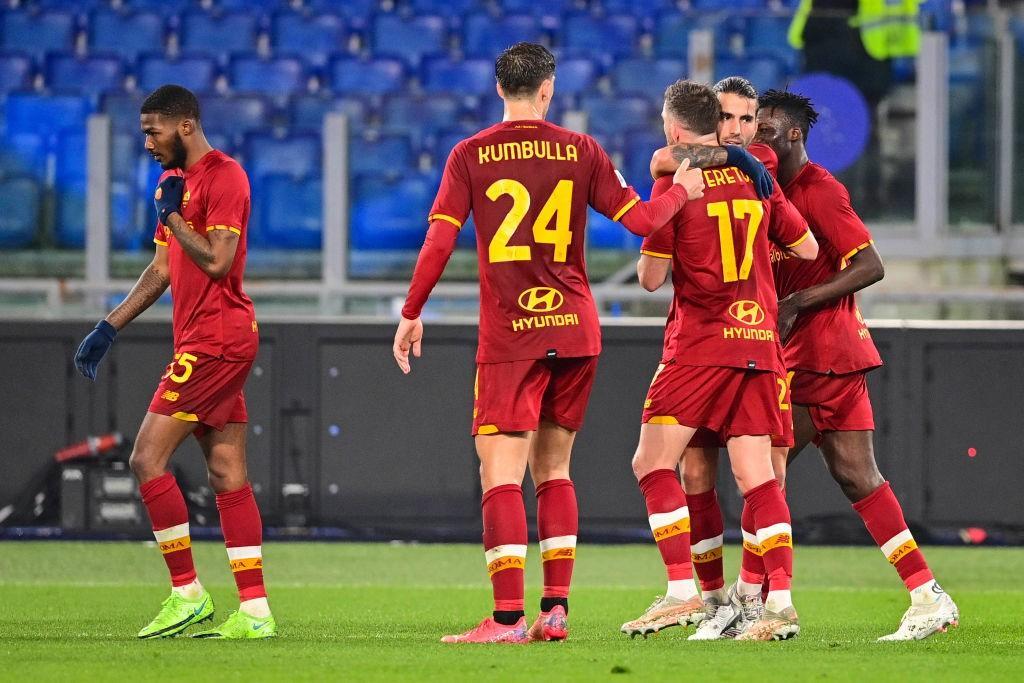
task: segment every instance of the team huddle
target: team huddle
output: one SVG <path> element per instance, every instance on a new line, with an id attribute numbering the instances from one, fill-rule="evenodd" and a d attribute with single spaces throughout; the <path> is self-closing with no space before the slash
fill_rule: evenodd
<path id="1" fill-rule="evenodd" d="M 958 623 L 958 608 L 936 582 L 904 520 L 899 502 L 875 465 L 866 372 L 882 364 L 852 294 L 883 277 L 882 261 L 840 182 L 807 158 L 804 143 L 817 117 L 808 99 L 784 91 L 759 95 L 747 80 L 733 76 L 711 87 L 681 79 L 667 87 L 662 115 L 667 146 L 654 152 L 650 169 L 656 180 L 650 201 L 643 201 L 593 138 L 545 121 L 555 88 L 555 59 L 540 45 L 520 42 L 499 55 L 494 70 L 505 119 L 456 145 L 448 158 L 394 341 L 393 357 L 405 374 L 422 349 L 421 311 L 449 261 L 462 226 L 472 213 L 479 247 L 480 315 L 472 429 L 480 465 L 485 560 L 493 591 L 494 613 L 465 633 L 443 636 L 446 643 L 520 643 L 566 639 L 578 530 L 577 499 L 569 468 L 573 441 L 583 422 L 601 351 L 599 318 L 586 273 L 584 239 L 588 206 L 644 238 L 637 267 L 641 287 L 654 291 L 670 280 L 673 291 L 661 358 L 647 394 L 632 464 L 667 577 L 666 593 L 620 630 L 634 637 L 678 625 L 698 625 L 690 639 L 774 640 L 795 637 L 801 628 L 792 594 L 793 532 L 784 490 L 786 466 L 812 441 L 820 447 L 830 472 L 909 591 L 912 604 L 888 640 L 922 639 Z M 245 170 L 206 141 L 195 95 L 170 84 L 149 95 L 140 113 L 146 148 L 165 170 L 156 192 L 155 257 L 126 298 L 83 340 L 74 360 L 90 380 L 121 329 L 172 288 L 174 353 L 141 426 L 130 461 L 172 582 L 171 593 L 139 638 L 171 637 L 213 617 L 214 606 L 194 567 L 186 501 L 167 464 L 189 434 L 199 439 L 206 461 L 241 606 L 220 626 L 194 635 L 217 639 L 267 638 L 277 633 L 263 580 L 262 522 L 246 472 L 244 386 L 260 340 L 253 305 L 242 289 L 250 199 Z M 726 448 L 737 486 L 743 495 L 741 572 L 727 587 L 722 564 L 724 524 L 715 489 L 719 449 Z M 543 583 L 539 614 L 528 628 L 525 614 L 524 583 L 528 538 L 522 483 L 528 468 L 535 485 Z"/>

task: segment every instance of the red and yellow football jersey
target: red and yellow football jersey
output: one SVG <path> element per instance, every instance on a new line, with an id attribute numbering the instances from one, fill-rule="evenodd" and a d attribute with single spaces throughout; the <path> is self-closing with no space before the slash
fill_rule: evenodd
<path id="1" fill-rule="evenodd" d="M 607 155 L 591 137 L 537 119 L 501 122 L 457 144 L 450 155 L 428 220 L 445 220 L 460 228 L 472 211 L 477 235 L 480 285 L 480 317 L 477 362 L 488 363 L 556 357 L 597 356 L 601 348 L 598 316 L 586 273 L 584 242 L 588 206 L 617 221 L 640 199 L 618 174 Z"/>
<path id="2" fill-rule="evenodd" d="M 810 161 L 783 190 L 793 204 L 807 220 L 819 244 L 819 255 L 814 261 L 803 261 L 789 257 L 782 251 L 773 251 L 772 256 L 775 280 L 779 298 L 829 280 L 840 270 L 846 267 L 850 258 L 873 243 L 870 232 L 852 208 L 847 189 L 823 167 Z M 799 315 L 784 349 L 788 369 L 841 374 L 878 367 L 882 362 L 854 298 L 853 294 Z"/>
<path id="3" fill-rule="evenodd" d="M 806 234 L 809 225 L 785 196 L 776 182 L 772 196 L 764 202 L 767 211 L 766 218 L 769 222 L 769 235 L 779 235 Z M 675 232 L 667 227 L 645 238 L 640 253 L 658 258 L 672 259 L 675 247 Z M 673 328 L 677 312 L 677 299 L 674 297 L 670 305 L 666 325 L 663 354 L 663 360 L 674 358 L 676 337 Z M 777 168 L 777 158 L 771 148 L 760 144 L 750 146 L 749 151 L 763 163 L 774 176 Z M 673 268 L 673 286 L 682 286 Z M 772 253 L 779 251 L 773 246 Z"/>
<path id="4" fill-rule="evenodd" d="M 205 234 L 214 230 L 228 230 L 240 236 L 232 265 L 226 277 L 215 280 L 202 271 L 178 243 L 170 229 L 158 222 L 154 236 L 154 243 L 168 248 L 168 252 L 173 308 L 174 350 L 205 354 L 230 360 L 250 360 L 256 357 L 258 346 L 258 333 L 253 304 L 243 291 L 242 282 L 245 268 L 247 225 L 250 213 L 250 191 L 246 173 L 234 159 L 214 149 L 183 173 L 179 170 L 165 172 L 160 178 L 178 174 L 185 178 L 185 191 L 180 212 L 189 227 Z"/>
<path id="5" fill-rule="evenodd" d="M 759 200 L 749 178 L 735 167 L 720 167 L 704 170 L 706 188 L 702 199 L 689 201 L 676 218 L 645 241 L 642 251 L 652 255 L 672 254 L 674 299 L 670 313 L 675 318 L 666 335 L 666 358 L 673 357 L 681 364 L 778 370 L 777 302 L 770 264 L 769 240 L 788 247 L 801 243 L 808 236 L 807 223 L 793 213 L 781 220 L 772 220 L 776 199 Z M 651 197 L 659 195 L 671 186 L 672 178 L 666 176 L 656 182 Z"/>

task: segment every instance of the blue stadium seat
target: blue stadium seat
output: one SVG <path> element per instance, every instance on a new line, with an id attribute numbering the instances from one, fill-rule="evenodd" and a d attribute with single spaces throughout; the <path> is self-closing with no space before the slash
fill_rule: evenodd
<path id="1" fill-rule="evenodd" d="M 579 8 L 581 3 L 576 0 L 545 0 L 545 2 L 537 2 L 537 0 L 499 0 L 502 10 L 507 13 L 528 13 L 545 17 L 556 17 Z"/>
<path id="2" fill-rule="evenodd" d="M 139 87 L 148 92 L 168 83 L 180 84 L 196 93 L 204 93 L 214 90 L 218 74 L 216 63 L 212 57 L 201 55 L 186 56 L 176 59 L 171 59 L 158 54 L 140 58 L 136 71 Z"/>
<path id="3" fill-rule="evenodd" d="M 611 79 L 616 94 L 629 94 L 640 95 L 655 100 L 661 99 L 667 86 L 680 78 L 685 78 L 687 74 L 686 64 L 683 60 L 667 59 L 658 59 L 654 60 L 634 58 L 619 61 L 611 72 Z"/>
<path id="4" fill-rule="evenodd" d="M 618 57 L 632 54 L 638 37 L 638 23 L 635 17 L 628 15 L 611 15 L 600 17 L 589 14 L 576 14 L 570 16 L 564 21 L 562 31 L 563 44 L 570 49 L 596 54 L 609 54 Z"/>
<path id="5" fill-rule="evenodd" d="M 582 99 L 581 108 L 588 114 L 588 133 L 602 135 L 613 135 L 621 133 L 626 130 L 642 127 L 647 123 L 651 117 L 650 105 L 647 100 L 633 97 L 612 97 L 590 96 Z"/>
<path id="6" fill-rule="evenodd" d="M 91 16 L 89 24 L 89 44 L 91 49 L 95 51 L 112 52 L 128 59 L 135 59 L 142 52 L 161 52 L 164 46 L 166 33 L 166 21 L 164 16 L 156 13 L 123 13 L 106 10 L 96 12 Z"/>
<path id="7" fill-rule="evenodd" d="M 736 10 L 766 9 L 766 4 L 765 0 L 690 0 L 691 7 L 695 10 L 700 11 L 709 11 L 732 12 Z"/>
<path id="8" fill-rule="evenodd" d="M 406 135 L 382 135 L 375 138 L 369 138 L 355 135 L 351 137 L 349 152 L 349 167 L 350 177 L 358 174 L 403 175 L 413 166 L 415 158 L 410 140 Z"/>
<path id="9" fill-rule="evenodd" d="M 48 135 L 71 129 L 84 130 L 86 119 L 92 108 L 87 98 L 67 95 L 53 96 L 23 93 L 12 93 L 7 99 L 5 107 L 8 134 L 21 133 L 32 133 Z"/>
<path id="10" fill-rule="evenodd" d="M 80 248 L 84 246 L 85 237 L 86 191 L 86 134 L 82 131 L 68 131 L 59 135 L 56 147 L 60 153 L 56 155 L 55 193 L 56 199 L 56 213 L 54 227 L 56 240 L 59 245 L 66 248 Z"/>
<path id="11" fill-rule="evenodd" d="M 0 54 L 0 101 L 9 92 L 27 88 L 31 86 L 33 69 L 31 58 L 24 54 L 12 53 Z"/>
<path id="12" fill-rule="evenodd" d="M 464 20 L 463 29 L 462 49 L 467 56 L 485 58 L 493 60 L 502 51 L 513 44 L 525 41 L 536 42 L 544 36 L 539 20 L 533 15 L 525 14 L 497 17 L 484 13 L 470 15 Z"/>
<path id="13" fill-rule="evenodd" d="M 30 54 L 41 61 L 47 52 L 64 52 L 73 50 L 76 30 L 75 16 L 69 12 L 49 11 L 33 13 L 23 11 L 5 10 L 0 13 L 2 24 L 2 36 L 0 40 L 0 46 L 6 50 L 18 50 Z"/>
<path id="14" fill-rule="evenodd" d="M 734 75 L 739 75 L 749 79 L 759 93 L 783 85 L 783 78 L 786 71 L 779 61 L 769 56 L 758 58 L 735 59 L 716 57 L 714 66 L 715 78 L 717 80 Z"/>
<path id="15" fill-rule="evenodd" d="M 787 16 L 769 15 L 758 14 L 747 19 L 745 37 L 745 46 L 748 53 L 773 56 L 782 61 L 789 71 L 795 71 L 799 68 L 800 53 L 789 46 L 787 35 L 791 17 Z"/>
<path id="16" fill-rule="evenodd" d="M 274 15 L 271 27 L 271 45 L 276 54 L 284 54 L 301 55 L 305 61 L 316 66 L 324 66 L 332 53 L 344 51 L 345 45 L 345 28 L 343 20 L 336 15 L 324 14 L 309 16 L 291 12 Z"/>
<path id="17" fill-rule="evenodd" d="M 272 128 L 271 115 L 272 111 L 268 101 L 256 95 L 235 95 L 222 97 L 206 97 L 200 103 L 200 113 L 204 130 L 209 134 L 232 135 L 236 136 Z"/>
<path id="18" fill-rule="evenodd" d="M 624 137 L 623 160 L 621 171 L 628 184 L 633 185 L 644 198 L 649 197 L 653 181 L 650 176 L 649 166 L 653 152 L 666 144 L 664 135 L 649 128 L 628 131 Z"/>
<path id="19" fill-rule="evenodd" d="M 660 14 L 655 22 L 653 49 L 656 57 L 663 58 L 686 59 L 688 55 L 688 45 L 689 33 L 695 26 L 693 20 L 677 11 Z"/>
<path id="20" fill-rule="evenodd" d="M 41 218 L 40 214 L 42 193 L 40 183 L 31 178 L 19 177 L 0 179 L 0 248 L 22 248 L 28 246 L 34 241 Z"/>
<path id="21" fill-rule="evenodd" d="M 341 2 L 337 0 L 305 0 L 303 4 L 310 10 L 316 13 L 330 12 L 340 14 L 353 28 L 362 29 L 366 27 L 367 22 L 380 8 L 380 0 L 345 0 Z"/>
<path id="22" fill-rule="evenodd" d="M 138 164 L 140 157 L 143 153 L 144 136 L 140 133 L 134 134 L 115 132 L 112 137 L 111 154 L 111 177 L 116 180 L 130 182 L 134 180 L 138 171 Z"/>
<path id="23" fill-rule="evenodd" d="M 141 105 L 145 98 L 145 94 L 139 93 L 109 93 L 102 97 L 100 110 L 110 116 L 113 128 L 115 132 L 140 135 L 140 115 Z"/>
<path id="24" fill-rule="evenodd" d="M 257 48 L 258 18 L 254 13 L 228 13 L 221 15 L 212 15 L 201 12 L 188 12 L 183 15 L 181 21 L 180 38 L 183 51 L 188 52 L 225 56 L 230 53 L 255 52 Z"/>
<path id="25" fill-rule="evenodd" d="M 350 233 L 350 244 L 353 249 L 393 250 L 398 249 L 417 249 L 422 245 L 427 226 L 426 218 L 430 209 L 437 187 L 436 182 L 432 176 L 414 174 L 401 176 L 391 179 L 374 174 L 356 176 L 353 183 L 353 200 Z"/>
<path id="26" fill-rule="evenodd" d="M 213 0 L 213 5 L 217 11 L 254 11 L 262 13 L 267 13 L 285 8 L 289 6 L 291 0 Z"/>
<path id="27" fill-rule="evenodd" d="M 142 11 L 156 13 L 166 17 L 176 16 L 184 14 L 189 10 L 196 10 L 198 4 L 197 0 L 125 0 L 124 4 L 130 9 L 134 11 Z"/>
<path id="28" fill-rule="evenodd" d="M 462 128 L 439 131 L 436 138 L 433 147 L 434 167 L 440 172 L 443 168 L 452 149 L 461 141 L 476 134 L 482 126 L 467 127 Z"/>
<path id="29" fill-rule="evenodd" d="M 254 134 L 247 137 L 245 147 L 246 168 L 254 179 L 254 183 L 259 182 L 265 177 L 272 174 L 286 175 L 295 179 L 301 179 L 321 174 L 321 143 L 319 137 L 311 134 L 300 134 L 284 138 L 280 138 L 265 134 Z"/>
<path id="30" fill-rule="evenodd" d="M 607 249 L 626 250 L 638 253 L 642 239 L 634 235 L 619 223 L 611 220 L 603 215 L 588 207 L 587 243 L 590 248 L 597 249 Z"/>
<path id="31" fill-rule="evenodd" d="M 229 69 L 231 87 L 237 92 L 253 92 L 271 96 L 284 96 L 307 90 L 307 78 L 302 62 L 295 57 L 282 57 L 267 59 L 251 56 L 233 58 Z"/>
<path id="32" fill-rule="evenodd" d="M 144 244 L 149 245 L 153 233 L 151 225 L 145 225 L 136 219 L 136 215 L 139 199 L 135 192 L 132 183 L 115 180 L 111 184 L 111 232 L 110 236 L 112 249 L 138 251 Z M 153 204 L 147 195 L 144 201 L 149 205 Z"/>
<path id="33" fill-rule="evenodd" d="M 583 95 L 593 92 L 593 86 L 599 74 L 599 70 L 597 66 L 592 60 L 584 58 L 568 58 L 570 59 L 559 60 L 556 67 L 556 77 L 555 86 L 556 96 L 573 95 Z"/>
<path id="34" fill-rule="evenodd" d="M 458 98 L 441 94 L 424 97 L 420 96 L 398 95 L 390 96 L 385 102 L 382 108 L 382 122 L 385 128 L 397 132 L 407 132 L 411 135 L 416 146 L 423 146 L 426 137 L 435 137 L 443 130 L 451 128 L 458 123 L 464 110 Z"/>
<path id="35" fill-rule="evenodd" d="M 491 95 L 495 93 L 494 61 L 479 59 L 470 59 L 457 61 L 446 58 L 431 58 L 424 61 L 423 87 L 428 92 L 452 92 L 468 95 Z"/>
<path id="36" fill-rule="evenodd" d="M 3 143 L 0 147 L 0 175 L 11 175 L 28 174 L 38 179 L 43 179 L 46 173 L 49 148 L 46 134 L 37 132 L 9 132 L 3 138 Z"/>
<path id="37" fill-rule="evenodd" d="M 322 202 L 323 186 L 320 177 L 300 180 L 284 175 L 272 175 L 263 179 L 260 186 L 258 224 L 250 235 L 249 247 L 288 249 L 320 249 L 322 242 Z"/>
<path id="38" fill-rule="evenodd" d="M 444 16 L 448 18 L 460 18 L 472 12 L 480 10 L 487 4 L 485 0 L 408 0 L 408 6 L 412 9 L 413 13 L 418 15 L 433 14 Z"/>
<path id="39" fill-rule="evenodd" d="M 110 5 L 104 0 L 31 0 L 28 2 L 15 3 L 24 6 L 29 6 L 35 9 L 54 10 L 58 10 L 72 12 L 81 14 L 97 8 L 103 5 Z"/>
<path id="40" fill-rule="evenodd" d="M 674 9 L 674 4 L 673 0 L 600 0 L 600 6 L 606 13 L 613 14 L 629 14 L 637 17 L 652 18 L 657 13 L 666 10 Z"/>
<path id="41" fill-rule="evenodd" d="M 125 71 L 121 59 L 116 56 L 92 56 L 79 58 L 75 56 L 58 54 L 48 56 L 46 68 L 46 83 L 52 89 L 64 92 L 72 92 L 95 97 L 107 92 L 123 89 Z"/>
<path id="42" fill-rule="evenodd" d="M 363 60 L 352 58 L 338 58 L 332 61 L 330 71 L 330 83 L 335 92 L 341 94 L 366 95 L 378 95 L 402 90 L 405 82 L 405 71 L 401 62 L 394 59 L 381 59 Z"/>
<path id="43" fill-rule="evenodd" d="M 381 14 L 374 19 L 372 31 L 372 43 L 375 54 L 401 58 L 414 67 L 418 65 L 424 55 L 445 53 L 446 43 L 445 21 L 440 17 L 427 15 L 404 18 L 394 14 Z"/>
<path id="44" fill-rule="evenodd" d="M 365 125 L 368 114 L 368 107 L 363 100 L 352 98 L 330 98 L 318 95 L 300 95 L 291 98 L 290 111 L 290 125 L 292 130 L 308 132 L 314 131 L 318 132 L 322 130 L 324 117 L 328 113 L 338 112 L 348 115 L 350 128 L 359 129 Z"/>

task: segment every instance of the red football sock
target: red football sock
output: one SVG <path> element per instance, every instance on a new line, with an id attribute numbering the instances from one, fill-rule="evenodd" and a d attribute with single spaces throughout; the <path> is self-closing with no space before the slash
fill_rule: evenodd
<path id="1" fill-rule="evenodd" d="M 687 505 L 691 516 L 691 557 L 694 569 L 699 579 L 702 591 L 718 590 L 724 586 L 723 559 L 723 545 L 724 523 L 715 488 L 703 493 L 686 494 Z"/>
<path id="2" fill-rule="evenodd" d="M 749 490 L 744 496 L 751 509 L 755 523 L 757 539 L 761 548 L 764 565 L 768 578 L 770 590 L 789 590 L 791 586 L 793 562 L 793 548 L 790 512 L 777 480 L 773 479 Z"/>
<path id="3" fill-rule="evenodd" d="M 888 482 L 885 482 L 865 498 L 853 504 L 853 508 L 861 517 L 869 532 L 888 560 L 896 569 L 908 590 L 912 590 L 934 578 L 923 555 L 905 522 L 902 509 Z"/>
<path id="4" fill-rule="evenodd" d="M 173 475 L 168 472 L 139 486 L 142 500 L 148 511 L 155 537 L 162 553 L 171 577 L 172 586 L 182 586 L 190 583 L 197 578 L 192 556 L 187 507 L 182 494 Z"/>
<path id="5" fill-rule="evenodd" d="M 670 469 L 653 470 L 641 479 L 639 484 L 645 499 L 651 529 L 666 568 L 669 581 L 692 579 L 693 572 L 690 556 L 690 521 L 686 498 L 677 473 Z"/>
<path id="6" fill-rule="evenodd" d="M 520 612 L 524 610 L 524 577 L 526 550 L 528 539 L 525 508 L 521 486 L 513 484 L 507 484 L 494 487 L 485 492 L 482 499 L 483 539 L 488 572 L 491 579 L 496 612 Z"/>
<path id="7" fill-rule="evenodd" d="M 215 495 L 230 566 L 233 572 L 240 600 L 244 601 L 267 596 L 263 579 L 262 542 L 262 524 L 260 515 L 250 483 L 240 489 Z"/>
<path id="8" fill-rule="evenodd" d="M 764 583 L 766 579 L 766 573 L 760 545 L 757 540 L 756 528 L 752 509 L 748 501 L 744 500 L 741 516 L 741 526 L 743 541 L 740 575 L 740 579 L 746 583 L 755 584 Z"/>
<path id="9" fill-rule="evenodd" d="M 574 562 L 578 528 L 578 514 L 577 501 L 573 482 L 567 479 L 556 479 L 544 482 L 537 486 L 537 520 L 543 571 L 544 586 L 542 596 L 546 598 L 568 598 Z"/>

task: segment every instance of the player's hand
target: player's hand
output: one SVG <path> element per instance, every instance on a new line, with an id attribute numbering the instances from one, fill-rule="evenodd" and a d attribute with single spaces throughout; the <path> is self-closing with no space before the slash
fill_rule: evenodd
<path id="1" fill-rule="evenodd" d="M 423 325 L 420 317 L 412 320 L 403 317 L 400 322 L 395 337 L 393 347 L 393 355 L 399 367 L 405 375 L 411 373 L 411 368 L 409 358 L 410 348 L 413 356 L 419 358 L 421 354 L 421 343 L 423 335 Z"/>
<path id="2" fill-rule="evenodd" d="M 778 308 L 778 328 L 780 336 L 780 342 L 785 344 L 791 332 L 800 311 L 799 307 L 794 298 L 796 294 L 796 292 L 779 301 Z"/>
<path id="3" fill-rule="evenodd" d="M 774 190 L 774 182 L 770 172 L 759 160 L 742 147 L 731 145 L 726 145 L 727 159 L 727 164 L 736 167 L 752 179 L 759 198 L 766 199 L 770 197 Z"/>
<path id="4" fill-rule="evenodd" d="M 689 200 L 695 200 L 703 197 L 705 186 L 703 172 L 697 168 L 690 169 L 690 160 L 685 158 L 673 175 L 673 182 L 683 186 L 687 193 Z"/>
<path id="5" fill-rule="evenodd" d="M 105 355 L 116 338 L 117 330 L 107 320 L 101 320 L 95 327 L 83 340 L 78 348 L 74 358 L 76 367 L 85 377 L 95 381 L 98 365 Z"/>
<path id="6" fill-rule="evenodd" d="M 184 191 L 184 179 L 180 176 L 173 175 L 165 178 L 158 186 L 154 195 L 154 201 L 160 222 L 166 226 L 171 214 L 180 212 Z"/>

